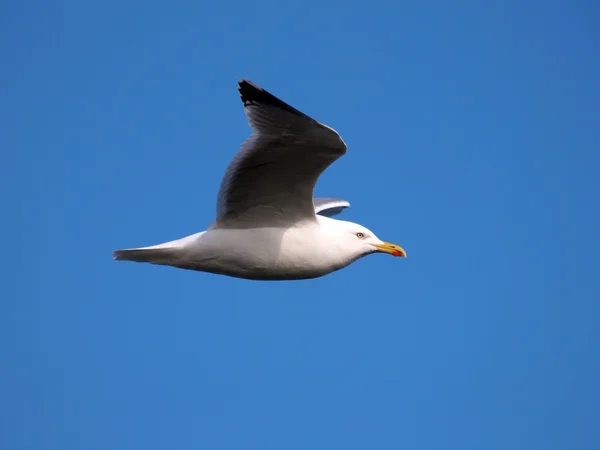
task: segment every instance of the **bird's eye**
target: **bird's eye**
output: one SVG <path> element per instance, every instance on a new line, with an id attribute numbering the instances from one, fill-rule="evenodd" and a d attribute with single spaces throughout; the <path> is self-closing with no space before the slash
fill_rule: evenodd
<path id="1" fill-rule="evenodd" d="M 361 239 L 363 239 L 365 237 L 364 233 L 360 232 L 356 233 L 356 236 Z"/>

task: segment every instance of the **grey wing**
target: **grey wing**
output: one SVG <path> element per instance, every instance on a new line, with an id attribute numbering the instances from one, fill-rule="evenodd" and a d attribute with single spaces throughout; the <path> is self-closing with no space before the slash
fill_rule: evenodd
<path id="1" fill-rule="evenodd" d="M 321 173 L 332 163 L 346 153 L 346 146 L 337 132 L 302 113 L 261 88 L 246 80 L 240 80 L 239 89 L 249 123 L 254 132 L 244 143 L 228 167 L 219 191 L 217 205 L 217 226 L 225 227 L 282 226 L 290 225 L 303 220 L 315 220 L 315 210 L 313 204 L 313 189 Z"/>
<path id="2" fill-rule="evenodd" d="M 316 214 L 331 217 L 341 213 L 343 209 L 347 208 L 351 205 L 349 202 L 342 199 L 332 198 L 315 198 L 313 201 Z"/>

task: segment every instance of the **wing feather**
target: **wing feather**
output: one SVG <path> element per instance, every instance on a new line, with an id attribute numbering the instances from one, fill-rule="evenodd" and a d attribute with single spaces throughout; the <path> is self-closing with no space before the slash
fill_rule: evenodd
<path id="1" fill-rule="evenodd" d="M 323 171 L 346 152 L 346 145 L 337 132 L 313 119 L 247 80 L 240 80 L 239 85 L 240 94 L 249 123 L 254 133 L 246 140 L 228 167 L 219 190 L 217 206 L 217 227 L 228 227 L 277 226 L 288 225 L 304 220 L 315 220 L 315 211 L 313 203 L 313 192 L 316 182 Z"/>
<path id="2" fill-rule="evenodd" d="M 329 217 L 331 217 L 341 213 L 343 209 L 348 208 L 351 204 L 347 201 L 342 199 L 334 198 L 315 198 L 313 201 L 315 209 L 315 213 L 318 214 Z"/>

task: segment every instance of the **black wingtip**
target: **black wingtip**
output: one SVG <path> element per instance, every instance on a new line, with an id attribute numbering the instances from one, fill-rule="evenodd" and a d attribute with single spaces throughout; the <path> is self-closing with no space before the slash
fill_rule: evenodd
<path id="1" fill-rule="evenodd" d="M 284 102 L 272 94 L 247 79 L 241 79 L 238 83 L 238 88 L 241 99 L 245 107 L 254 104 L 258 104 L 269 105 L 280 108 L 307 118 L 308 116 Z"/>
<path id="2" fill-rule="evenodd" d="M 257 102 L 260 98 L 262 93 L 265 92 L 262 88 L 247 79 L 241 79 L 238 83 L 238 88 L 243 103 L 246 105 L 249 103 Z"/>

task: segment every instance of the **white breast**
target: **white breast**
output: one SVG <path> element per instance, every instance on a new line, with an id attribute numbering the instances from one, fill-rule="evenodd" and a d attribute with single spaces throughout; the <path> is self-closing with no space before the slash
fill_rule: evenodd
<path id="1" fill-rule="evenodd" d="M 344 267 L 356 259 L 348 255 L 333 229 L 327 221 L 337 222 L 333 219 L 321 217 L 315 222 L 304 223 L 288 229 L 276 228 L 242 229 L 211 229 L 191 246 L 185 250 L 190 263 L 197 270 L 255 279 L 292 279 L 311 278 L 321 276 Z M 326 222 L 324 227 L 322 221 Z"/>

